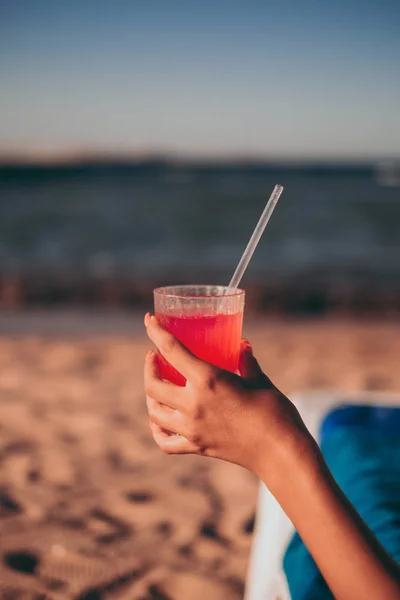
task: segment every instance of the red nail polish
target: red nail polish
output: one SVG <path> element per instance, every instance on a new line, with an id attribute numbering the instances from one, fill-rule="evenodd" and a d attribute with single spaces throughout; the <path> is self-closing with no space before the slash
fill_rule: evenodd
<path id="1" fill-rule="evenodd" d="M 251 352 L 253 355 L 253 349 L 250 343 L 247 339 L 243 339 L 242 342 L 242 348 L 246 351 Z"/>

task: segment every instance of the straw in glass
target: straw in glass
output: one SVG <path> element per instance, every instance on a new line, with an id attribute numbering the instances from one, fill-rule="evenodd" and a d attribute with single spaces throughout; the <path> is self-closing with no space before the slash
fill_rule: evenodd
<path id="1" fill-rule="evenodd" d="M 266 226 L 270 219 L 284 188 L 280 185 L 276 185 L 256 226 L 236 269 L 229 284 L 229 288 L 237 288 L 249 263 Z"/>

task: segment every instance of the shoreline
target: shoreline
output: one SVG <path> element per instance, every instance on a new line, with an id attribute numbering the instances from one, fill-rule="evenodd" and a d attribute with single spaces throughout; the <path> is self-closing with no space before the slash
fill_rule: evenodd
<path id="1" fill-rule="evenodd" d="M 143 318 L 145 311 L 153 307 L 149 306 L 142 309 L 136 308 L 131 310 L 121 309 L 108 309 L 96 307 L 90 310 L 84 307 L 72 308 L 44 307 L 0 310 L 0 338 L 29 336 L 48 337 L 86 337 L 90 336 L 101 337 L 140 337 L 144 334 L 143 323 Z M 396 328 L 400 326 L 400 321 L 396 316 L 386 315 L 382 316 L 346 315 L 333 313 L 311 315 L 307 314 L 299 315 L 269 314 L 245 309 L 244 334 L 257 334 L 260 328 L 266 330 L 289 326 L 292 322 L 296 326 L 329 329 L 351 327 L 366 329 L 392 326 Z"/>
<path id="2" fill-rule="evenodd" d="M 246 281 L 246 307 L 257 314 L 290 315 L 300 316 L 305 315 L 338 315 L 352 317 L 364 316 L 400 318 L 400 286 L 397 279 L 383 277 L 380 281 L 371 282 L 367 277 L 351 276 L 332 278 L 309 274 L 305 276 L 288 277 L 287 279 L 266 276 L 267 284 L 253 279 Z M 183 284 L 193 284 L 191 275 L 179 273 L 158 278 L 136 280 L 125 276 L 118 277 L 102 278 L 89 276 L 82 278 L 68 277 L 62 273 L 57 277 L 33 275 L 26 277 L 13 275 L 5 276 L 0 274 L 0 309 L 6 309 L 22 311 L 35 310 L 91 310 L 138 311 L 147 309 L 153 298 L 153 288 L 173 284 L 179 281 Z M 226 280 L 225 276 L 220 276 L 198 273 L 194 279 L 211 283 Z"/>

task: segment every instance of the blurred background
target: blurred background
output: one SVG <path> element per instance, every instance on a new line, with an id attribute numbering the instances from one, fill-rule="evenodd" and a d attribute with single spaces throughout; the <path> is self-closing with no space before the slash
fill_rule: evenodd
<path id="1" fill-rule="evenodd" d="M 1 300 L 4 305 L 104 304 L 131 305 L 146 300 L 154 285 L 189 281 L 228 282 L 255 223 L 275 182 L 286 186 L 284 196 L 244 280 L 258 289 L 255 300 L 260 308 L 317 311 L 339 305 L 368 304 L 368 309 L 399 310 L 400 240 L 400 124 L 399 113 L 400 81 L 397 72 L 400 50 L 398 34 L 400 10 L 395 1 L 370 2 L 365 7 L 356 1 L 323 7 L 309 0 L 302 3 L 238 2 L 199 3 L 123 2 L 1 2 L 0 47 L 2 66 L 2 91 L 0 99 L 0 254 Z"/>
<path id="2" fill-rule="evenodd" d="M 0 489 L 1 551 L 0 581 L 6 598 L 128 598 L 180 600 L 241 598 L 254 519 L 256 481 L 241 469 L 195 458 L 165 459 L 153 445 L 148 430 L 141 382 L 142 358 L 147 347 L 141 324 L 143 308 L 152 309 L 152 288 L 169 283 L 227 283 L 275 183 L 284 184 L 285 191 L 243 281 L 247 294 L 247 333 L 272 378 L 287 393 L 303 388 L 398 389 L 400 289 L 400 36 L 400 4 L 393 0 L 352 0 L 322 3 L 315 0 L 166 2 L 130 0 L 70 2 L 0 0 L 0 307 L 0 414 L 2 453 Z"/>

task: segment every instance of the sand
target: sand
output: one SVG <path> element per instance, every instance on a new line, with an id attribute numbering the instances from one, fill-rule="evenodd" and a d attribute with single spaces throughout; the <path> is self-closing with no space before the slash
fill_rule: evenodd
<path id="1" fill-rule="evenodd" d="M 251 541 L 258 483 L 254 477 L 239 467 L 198 457 L 165 457 L 153 443 L 148 428 L 142 386 L 142 359 L 148 346 L 138 320 L 115 332 L 78 326 L 43 334 L 17 319 L 0 338 L 0 552 L 0 588 L 3 598 L 162 600 L 234 600 L 242 598 Z M 331 388 L 346 390 L 374 389 L 399 391 L 400 322 L 312 321 L 269 321 L 261 319 L 248 325 L 247 333 L 261 362 L 273 381 L 288 395 L 297 390 Z"/>

